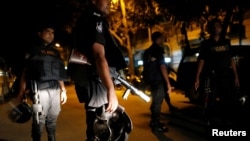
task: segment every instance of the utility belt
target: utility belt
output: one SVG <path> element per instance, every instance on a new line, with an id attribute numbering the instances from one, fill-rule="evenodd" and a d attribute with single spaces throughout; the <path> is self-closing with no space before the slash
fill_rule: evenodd
<path id="1" fill-rule="evenodd" d="M 40 81 L 32 80 L 31 83 L 31 88 L 36 88 L 38 90 L 50 88 L 52 88 L 56 86 L 58 82 L 55 80 L 44 81 Z M 33 92 L 37 90 L 32 90 Z M 37 86 L 32 86 L 32 85 L 36 85 Z M 32 82 L 36 81 L 35 82 L 35 83 Z"/>
<path id="2" fill-rule="evenodd" d="M 229 68 L 221 69 L 213 69 L 209 72 L 209 76 L 214 77 L 222 77 L 230 75 L 232 75 L 233 70 L 232 67 L 227 67 Z"/>

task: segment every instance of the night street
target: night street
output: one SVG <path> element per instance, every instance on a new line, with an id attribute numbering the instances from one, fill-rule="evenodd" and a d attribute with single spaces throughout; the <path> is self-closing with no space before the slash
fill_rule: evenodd
<path id="1" fill-rule="evenodd" d="M 133 95 L 129 95 L 128 100 L 123 100 L 122 97 L 123 90 L 117 90 L 120 103 L 125 109 L 129 115 L 132 120 L 133 124 L 133 129 L 130 135 L 129 140 L 130 141 L 146 140 L 151 141 L 206 141 L 206 135 L 210 134 L 210 130 L 206 131 L 205 124 L 202 119 L 202 111 L 201 107 L 195 106 L 189 103 L 187 98 L 184 97 L 184 95 L 178 92 L 172 92 L 171 97 L 173 104 L 180 108 L 180 111 L 171 114 L 168 109 L 167 105 L 164 101 L 162 108 L 162 121 L 166 122 L 169 129 L 168 133 L 157 133 L 153 134 L 148 126 L 150 118 L 150 114 L 149 109 L 150 103 L 147 103 L 141 99 L 137 96 Z M 85 139 L 85 113 L 83 109 L 83 105 L 78 102 L 74 89 L 74 85 L 67 86 L 68 102 L 62 106 L 62 110 L 61 114 L 58 119 L 57 132 L 56 137 L 58 141 L 67 141 L 71 140 L 77 141 L 81 141 Z M 7 118 L 7 114 L 11 107 L 8 103 L 0 104 L 0 141 L 31 141 L 30 135 L 31 119 L 29 122 L 22 124 L 13 123 Z M 45 141 L 47 140 L 45 129 L 42 140 Z"/>
<path id="2" fill-rule="evenodd" d="M 165 101 L 163 101 L 161 112 L 161 121 L 166 124 L 169 130 L 165 133 L 153 133 L 149 125 L 151 117 L 150 108 L 151 101 L 147 102 L 134 94 L 130 94 L 126 100 L 122 98 L 126 88 L 116 89 L 120 104 L 131 119 L 133 127 L 132 131 L 129 135 L 128 141 L 204 141 L 227 140 L 242 141 L 249 140 L 250 131 L 249 102 L 250 91 L 249 86 L 250 72 L 249 68 L 250 62 L 250 8 L 246 1 L 234 0 L 230 1 L 224 0 L 218 1 L 180 0 L 112 0 L 110 14 L 108 17 L 108 30 L 103 31 L 110 31 L 112 38 L 112 42 L 120 49 L 127 64 L 124 68 L 124 76 L 133 83 L 135 87 L 143 87 L 143 80 L 141 76 L 143 68 L 143 54 L 146 48 L 150 47 L 153 32 L 158 31 L 164 33 L 164 53 L 165 61 L 169 67 L 168 72 L 171 79 L 171 86 L 174 88 L 170 95 L 171 102 L 179 109 L 174 112 L 170 111 Z M 0 63 L 4 64 L 0 67 L 0 141 L 32 141 L 31 134 L 31 128 L 32 120 L 21 124 L 12 122 L 8 115 L 15 105 L 15 99 L 7 99 L 10 90 L 17 89 L 12 87 L 13 82 L 18 82 L 21 74 L 27 53 L 31 48 L 36 36 L 38 28 L 44 24 L 51 24 L 55 30 L 54 35 L 53 47 L 59 51 L 60 56 L 64 62 L 65 69 L 70 71 L 69 60 L 72 49 L 77 46 L 76 39 L 77 23 L 88 9 L 90 5 L 87 0 L 53 0 L 15 1 L 5 1 L 2 5 L 2 28 L 3 44 L 0 53 Z M 210 22 L 214 19 L 220 19 L 225 28 L 222 36 L 230 39 L 230 43 L 227 47 L 234 50 L 229 53 L 235 55 L 234 59 L 237 69 L 235 73 L 239 75 L 240 88 L 232 92 L 235 94 L 226 106 L 222 104 L 224 99 L 216 98 L 216 107 L 213 112 L 209 125 L 205 117 L 204 110 L 205 104 L 210 105 L 207 95 L 194 89 L 193 79 L 197 76 L 197 69 L 198 53 L 203 54 L 200 52 L 201 42 L 209 38 L 212 32 L 209 30 Z M 61 113 L 58 118 L 56 133 L 56 141 L 86 141 L 86 116 L 83 103 L 79 103 L 74 87 L 73 82 L 65 83 L 68 97 L 66 104 L 62 105 Z M 41 141 L 47 141 L 47 134 L 44 127 Z M 223 62 L 218 67 L 229 64 L 218 58 L 213 62 L 217 63 Z M 192 98 L 198 99 L 200 105 L 193 103 Z M 120 64 L 117 60 L 110 57 L 114 64 Z M 222 90 L 220 94 L 230 94 L 231 92 Z M 180 81 L 186 88 L 180 89 Z M 180 64 L 188 64 L 184 67 L 180 67 Z M 105 46 L 110 44 L 105 41 Z M 96 29 L 100 26 L 96 23 Z M 92 33 L 84 30 L 84 33 Z M 27 102 L 32 105 L 31 100 Z M 110 50 L 105 47 L 105 51 Z"/>

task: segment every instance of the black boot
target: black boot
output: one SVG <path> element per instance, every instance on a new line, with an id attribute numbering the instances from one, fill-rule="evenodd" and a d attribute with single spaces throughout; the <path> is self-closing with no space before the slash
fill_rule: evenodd
<path id="1" fill-rule="evenodd" d="M 32 133 L 31 138 L 32 136 L 32 141 L 41 141 L 42 129 L 41 131 L 42 128 L 43 127 L 38 125 L 34 123 L 32 125 Z"/>
<path id="2" fill-rule="evenodd" d="M 152 132 L 168 132 L 168 128 L 166 127 L 164 123 L 162 123 L 158 120 L 151 120 L 150 123 L 150 127 L 152 130 Z"/>
<path id="3" fill-rule="evenodd" d="M 41 136 L 32 136 L 32 141 L 41 141 Z"/>
<path id="4" fill-rule="evenodd" d="M 48 141 L 56 141 L 55 136 L 55 134 L 52 134 L 48 135 Z"/>
<path id="5" fill-rule="evenodd" d="M 56 128 L 53 124 L 53 126 L 47 126 L 46 129 L 48 137 L 47 135 L 48 138 L 48 141 L 55 141 L 56 139 L 55 138 Z"/>

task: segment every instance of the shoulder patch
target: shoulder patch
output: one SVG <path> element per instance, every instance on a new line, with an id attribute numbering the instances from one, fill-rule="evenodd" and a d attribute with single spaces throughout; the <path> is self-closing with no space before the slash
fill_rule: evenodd
<path id="1" fill-rule="evenodd" d="M 96 28 L 97 32 L 100 32 L 100 34 L 103 30 L 103 25 L 102 21 L 96 23 Z"/>

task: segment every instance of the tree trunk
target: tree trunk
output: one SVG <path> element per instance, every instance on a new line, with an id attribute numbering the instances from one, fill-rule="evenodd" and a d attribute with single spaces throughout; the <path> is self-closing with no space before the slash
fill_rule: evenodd
<path id="1" fill-rule="evenodd" d="M 128 32 L 128 28 L 126 16 L 126 11 L 125 4 L 124 0 L 120 0 L 120 4 L 122 13 L 122 22 L 125 28 L 126 32 L 126 40 L 127 38 L 126 42 L 127 40 L 126 47 L 128 52 L 129 62 L 129 72 L 131 76 L 131 81 L 134 77 L 134 66 L 133 51 L 131 45 L 130 38 Z"/>

